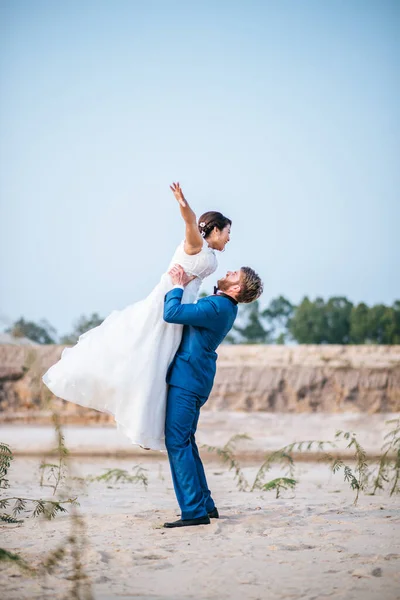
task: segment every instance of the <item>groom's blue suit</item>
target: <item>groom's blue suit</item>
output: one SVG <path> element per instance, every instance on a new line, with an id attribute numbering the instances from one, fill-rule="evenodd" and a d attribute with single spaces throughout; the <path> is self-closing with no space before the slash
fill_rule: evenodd
<path id="1" fill-rule="evenodd" d="M 181 304 L 183 292 L 182 288 L 174 288 L 165 296 L 164 317 L 165 322 L 184 325 L 181 344 L 168 370 L 167 379 L 169 386 L 166 415 L 165 438 L 177 500 L 180 506 L 183 520 L 205 516 L 215 508 L 208 486 L 203 467 L 195 440 L 195 435 L 201 406 L 206 402 L 212 388 L 216 369 L 217 348 L 231 329 L 237 314 L 237 302 L 226 295 L 214 295 L 199 300 L 197 304 Z"/>

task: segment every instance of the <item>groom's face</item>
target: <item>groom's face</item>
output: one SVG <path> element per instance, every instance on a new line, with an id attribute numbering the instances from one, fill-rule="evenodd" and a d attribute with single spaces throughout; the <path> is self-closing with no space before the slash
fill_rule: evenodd
<path id="1" fill-rule="evenodd" d="M 218 281 L 218 289 L 225 292 L 229 291 L 232 287 L 240 285 L 241 281 L 241 269 L 236 271 L 228 271 L 225 277 L 219 280 Z"/>

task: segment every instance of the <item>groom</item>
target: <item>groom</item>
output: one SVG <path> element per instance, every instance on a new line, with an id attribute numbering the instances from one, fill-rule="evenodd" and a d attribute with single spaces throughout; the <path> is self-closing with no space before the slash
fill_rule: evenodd
<path id="1" fill-rule="evenodd" d="M 204 470 L 195 440 L 195 435 L 201 407 L 206 403 L 212 388 L 216 369 L 217 354 L 215 351 L 232 327 L 237 315 L 237 303 L 248 303 L 257 299 L 263 291 L 261 279 L 250 267 L 242 267 L 239 271 L 228 272 L 225 278 L 219 280 L 214 295 L 199 300 L 197 304 L 181 304 L 184 288 L 191 279 L 180 265 L 175 265 L 169 272 L 174 288 L 165 295 L 164 318 L 166 322 L 184 325 L 181 344 L 168 370 L 167 379 L 169 386 L 166 414 L 165 438 L 175 492 L 181 511 L 181 519 L 163 525 L 168 528 L 209 524 L 210 518 L 218 518 L 219 514 L 208 488 Z"/>

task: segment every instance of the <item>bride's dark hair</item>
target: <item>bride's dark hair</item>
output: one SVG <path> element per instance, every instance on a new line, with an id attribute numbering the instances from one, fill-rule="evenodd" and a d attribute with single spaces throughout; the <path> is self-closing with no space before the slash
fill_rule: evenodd
<path id="1" fill-rule="evenodd" d="M 222 213 L 214 211 L 210 211 L 205 213 L 199 218 L 198 223 L 198 227 L 202 237 L 207 238 L 213 230 L 215 226 L 221 231 L 228 225 L 232 225 L 232 221 L 229 218 L 225 217 Z"/>

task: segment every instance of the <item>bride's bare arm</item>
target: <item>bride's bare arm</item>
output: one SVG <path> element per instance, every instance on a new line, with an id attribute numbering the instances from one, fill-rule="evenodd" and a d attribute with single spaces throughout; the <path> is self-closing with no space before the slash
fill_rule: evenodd
<path id="1" fill-rule="evenodd" d="M 190 255 L 198 254 L 201 250 L 203 245 L 203 239 L 198 229 L 196 215 L 189 205 L 182 192 L 179 182 L 172 184 L 170 187 L 174 195 L 180 206 L 180 210 L 186 226 L 185 239 L 185 244 L 184 248 L 186 253 Z"/>

